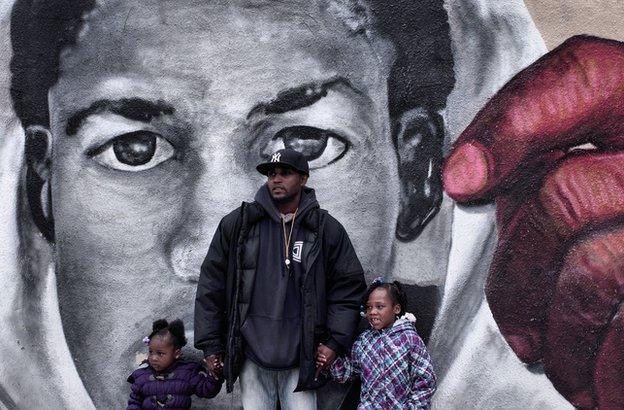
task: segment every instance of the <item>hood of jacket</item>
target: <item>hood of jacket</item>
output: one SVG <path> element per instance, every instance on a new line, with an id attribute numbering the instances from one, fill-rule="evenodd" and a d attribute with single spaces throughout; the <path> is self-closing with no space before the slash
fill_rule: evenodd
<path id="1" fill-rule="evenodd" d="M 377 330 L 371 327 L 367 330 L 370 332 L 378 335 L 384 333 L 390 336 L 396 333 L 400 333 L 406 330 L 415 330 L 415 323 L 408 320 L 404 318 L 398 318 L 393 324 L 393 325 L 381 330 Z"/>
<path id="2" fill-rule="evenodd" d="M 262 185 L 255 195 L 254 199 L 275 222 L 281 222 L 281 215 L 270 194 L 266 184 Z M 304 186 L 302 190 L 299 206 L 297 212 L 297 219 L 303 216 L 311 209 L 319 205 L 313 188 Z"/>

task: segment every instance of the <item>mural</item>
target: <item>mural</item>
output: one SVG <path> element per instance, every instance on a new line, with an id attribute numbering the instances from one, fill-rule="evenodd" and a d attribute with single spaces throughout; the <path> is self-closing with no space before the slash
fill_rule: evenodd
<path id="1" fill-rule="evenodd" d="M 619 263 L 621 253 L 619 219 L 623 204 L 615 190 L 620 180 L 617 149 L 622 131 L 620 107 L 624 81 L 624 43 L 588 36 L 575 36 L 517 75 L 493 97 L 459 138 L 447 162 L 444 177 L 446 191 L 459 201 L 467 202 L 496 197 L 499 240 L 485 291 L 491 311 L 508 343 L 523 361 L 530 363 L 542 361 L 547 375 L 561 393 L 581 408 L 621 408 L 624 402 L 621 380 L 624 361 L 621 315 L 622 281 Z M 586 142 L 591 145 L 574 150 Z"/>
<path id="2" fill-rule="evenodd" d="M 508 81 L 547 51 L 522 1 L 450 0 L 392 1 L 362 0 L 272 1 L 21 0 L 2 2 L 0 133 L 0 273 L 3 285 L 0 401 L 6 408 L 120 408 L 128 397 L 126 378 L 145 352 L 142 340 L 155 317 L 182 318 L 190 330 L 198 270 L 220 217 L 253 195 L 263 181 L 253 167 L 283 145 L 301 150 L 311 162 L 310 182 L 323 205 L 346 227 L 369 278 L 382 274 L 406 281 L 440 379 L 433 408 L 616 408 L 624 406 L 621 386 L 624 376 L 621 269 L 619 148 L 623 55 L 621 43 L 586 37 L 573 39 Z M 331 383 L 320 394 L 321 407 L 335 408 L 346 392 Z M 221 394 L 215 400 L 195 402 L 197 407 L 237 408 L 239 396 Z"/>

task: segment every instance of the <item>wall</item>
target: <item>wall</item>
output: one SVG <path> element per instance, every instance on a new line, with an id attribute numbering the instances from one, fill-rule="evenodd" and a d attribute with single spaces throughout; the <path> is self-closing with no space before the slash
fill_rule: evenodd
<path id="1" fill-rule="evenodd" d="M 573 33 L 590 33 L 618 39 L 614 2 L 554 6 L 538 1 L 474 0 L 367 2 L 336 0 L 312 2 L 169 2 L 146 0 L 116 2 L 18 1 L 11 20 L 12 1 L 0 2 L 0 187 L 0 274 L 3 284 L 0 401 L 6 408 L 109 408 L 122 406 L 130 392 L 126 377 L 146 355 L 142 340 L 157 317 L 182 318 L 187 326 L 188 357 L 199 357 L 193 345 L 193 307 L 200 266 L 220 219 L 244 200 L 251 200 L 265 180 L 254 167 L 284 145 L 304 151 L 311 163 L 310 181 L 322 205 L 345 226 L 370 280 L 382 274 L 407 284 L 410 308 L 418 317 L 417 327 L 434 359 L 439 381 L 432 408 L 571 408 L 572 404 L 613 408 L 623 400 L 617 387 L 624 374 L 619 355 L 610 364 L 600 360 L 620 342 L 618 257 L 601 259 L 598 274 L 590 276 L 575 244 L 608 247 L 611 256 L 621 254 L 619 236 L 603 229 L 605 221 L 618 220 L 622 207 L 610 187 L 618 184 L 617 159 L 592 151 L 572 154 L 590 162 L 573 170 L 575 198 L 555 197 L 566 149 L 588 143 L 612 151 L 619 146 L 615 137 L 600 145 L 593 136 L 619 130 L 606 101 L 600 108 L 606 120 L 586 119 L 591 104 L 572 104 L 575 93 L 560 84 L 577 83 L 595 98 L 619 88 L 593 89 L 594 83 L 567 77 L 568 71 L 525 71 L 498 93 L 512 77 Z M 321 408 L 335 408 L 347 389 L 330 382 L 318 395 Z M 238 385 L 233 395 L 222 393 L 212 401 L 197 400 L 194 405 L 227 408 L 239 406 Z M 589 131 L 572 139 L 568 128 L 548 135 L 543 120 L 560 114 L 559 123 Z M 582 223 L 573 226 L 560 209 L 589 204 Z M 590 354 L 572 362 L 578 370 L 556 364 L 576 349 L 588 349 Z M 599 56 L 618 62 L 620 45 L 616 44 Z M 540 111 L 554 95 L 563 96 L 547 115 Z M 596 78 L 621 78 L 615 62 L 610 73 L 598 73 Z M 560 295 L 569 295 L 580 307 L 561 302 Z M 594 318 L 598 319 L 571 323 L 576 316 Z M 449 157 L 443 178 L 443 157 Z"/>
<path id="2" fill-rule="evenodd" d="M 566 2 L 552 2 L 544 0 L 526 0 L 526 5 L 547 44 L 548 48 L 552 49 L 569 37 L 576 34 L 587 34 L 619 40 L 624 39 L 624 29 L 621 24 L 624 13 L 621 3 L 615 0 L 603 0 L 587 2 L 570 1 Z"/>

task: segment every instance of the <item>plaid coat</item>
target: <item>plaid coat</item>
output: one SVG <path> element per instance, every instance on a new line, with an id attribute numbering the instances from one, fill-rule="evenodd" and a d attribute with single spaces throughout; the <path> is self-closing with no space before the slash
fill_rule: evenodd
<path id="1" fill-rule="evenodd" d="M 376 409 L 429 409 L 430 401 L 436 387 L 436 378 L 430 357 L 413 324 L 405 319 L 398 319 L 392 327 L 379 331 L 372 329 L 367 330 L 361 334 L 352 347 L 350 357 L 335 359 L 330 368 L 332 377 L 339 382 L 345 382 L 358 376 L 363 380 L 358 410 Z"/>

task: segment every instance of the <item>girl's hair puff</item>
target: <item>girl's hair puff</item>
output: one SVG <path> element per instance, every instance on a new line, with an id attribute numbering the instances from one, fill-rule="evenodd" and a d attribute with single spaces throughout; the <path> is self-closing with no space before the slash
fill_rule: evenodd
<path id="1" fill-rule="evenodd" d="M 163 337 L 169 335 L 171 338 L 173 346 L 177 349 L 179 349 L 183 347 L 187 344 L 187 340 L 185 336 L 184 326 L 183 322 L 179 319 L 174 320 L 169 323 L 164 319 L 159 319 L 154 321 L 152 327 L 152 331 L 148 338 L 151 339 L 155 336 L 159 336 Z"/>
<path id="2" fill-rule="evenodd" d="M 374 280 L 368 288 L 362 299 L 362 306 L 365 308 L 368 302 L 369 297 L 374 290 L 381 288 L 386 290 L 393 304 L 399 304 L 400 308 L 399 317 L 405 314 L 407 310 L 407 297 L 402 285 L 399 281 L 395 281 L 389 282 L 380 277 Z"/>

